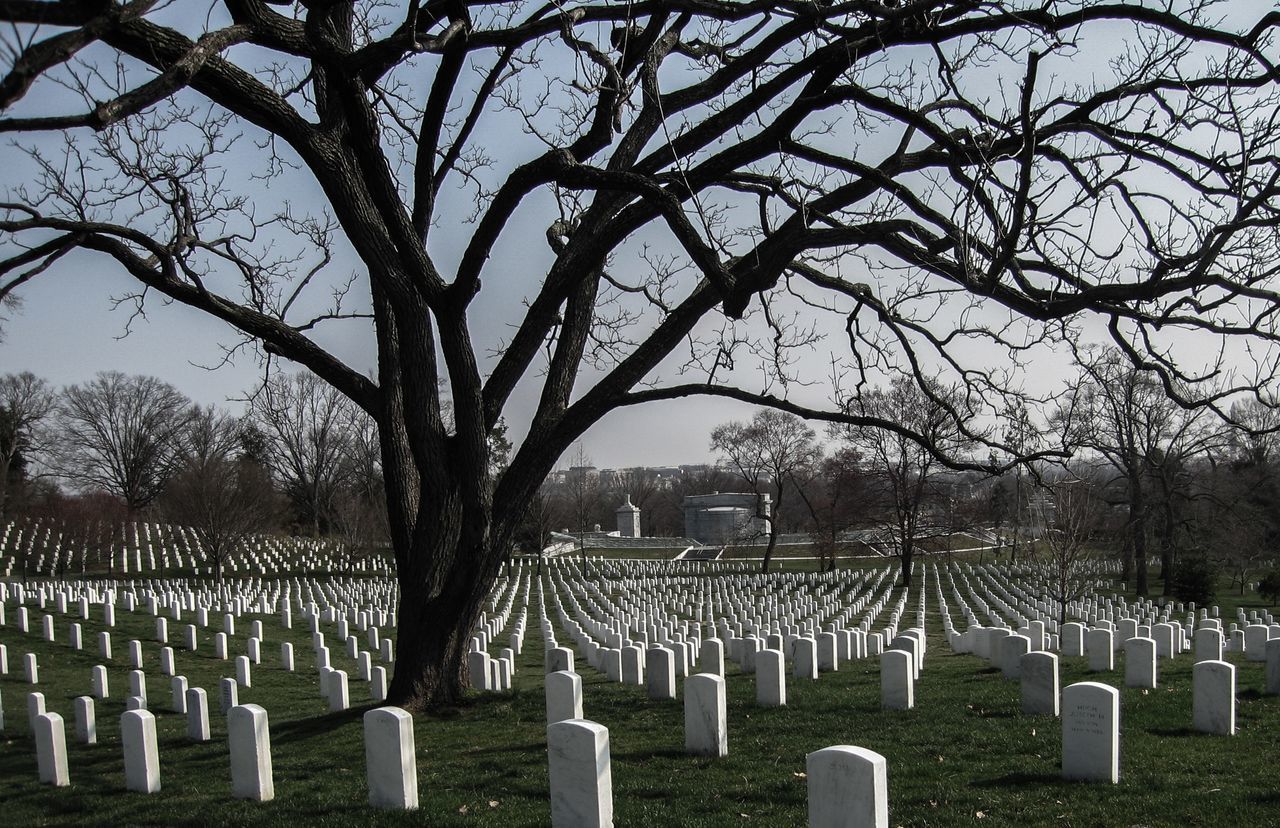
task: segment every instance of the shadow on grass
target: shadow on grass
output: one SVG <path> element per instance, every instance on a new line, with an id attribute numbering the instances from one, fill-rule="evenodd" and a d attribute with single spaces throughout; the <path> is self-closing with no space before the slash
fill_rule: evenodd
<path id="1" fill-rule="evenodd" d="M 1162 737 L 1180 737 L 1195 736 L 1198 732 L 1191 728 L 1186 726 L 1174 728 L 1153 728 L 1146 731 L 1149 734 Z"/>
<path id="2" fill-rule="evenodd" d="M 305 740 L 329 733 L 336 729 L 355 721 L 359 721 L 367 711 L 373 709 L 374 705 L 364 705 L 339 712 L 331 713 L 283 722 L 271 724 L 271 737 L 273 744 Z"/>

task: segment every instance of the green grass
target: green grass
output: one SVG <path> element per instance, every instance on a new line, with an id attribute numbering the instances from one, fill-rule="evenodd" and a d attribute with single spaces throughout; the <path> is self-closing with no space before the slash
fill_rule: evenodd
<path id="1" fill-rule="evenodd" d="M 787 708 L 756 708 L 754 678 L 729 669 L 729 757 L 712 760 L 684 755 L 682 704 L 648 701 L 642 689 L 610 684 L 583 664 L 585 716 L 610 728 L 615 817 L 618 825 L 802 825 L 805 821 L 804 754 L 834 744 L 856 744 L 884 754 L 888 760 L 891 824 L 907 826 L 998 825 L 1276 825 L 1280 796 L 1273 773 L 1280 736 L 1280 697 L 1262 696 L 1263 665 L 1230 655 L 1238 670 L 1237 737 L 1214 737 L 1191 732 L 1191 657 L 1161 662 L 1160 689 L 1148 692 L 1123 688 L 1123 655 L 1112 674 L 1088 674 L 1083 659 L 1063 659 L 1062 684 L 1097 679 L 1122 688 L 1121 783 L 1115 786 L 1060 781 L 1061 730 L 1057 720 L 1019 713 L 1019 688 L 975 656 L 951 654 L 941 639 L 930 585 L 929 648 L 912 712 L 880 712 L 876 661 L 851 662 L 816 682 L 789 680 Z M 286 636 L 295 644 L 299 671 L 289 675 L 276 667 L 282 632 L 274 616 L 265 617 L 264 659 L 239 701 L 263 705 L 270 714 L 276 801 L 264 804 L 232 801 L 224 721 L 217 708 L 217 678 L 234 674 L 233 663 L 212 658 L 212 629 L 203 632 L 197 654 L 176 648 L 179 672 L 210 693 L 213 741 L 199 746 L 185 741 L 185 717 L 168 712 L 168 679 L 162 684 L 151 615 L 119 612 L 110 675 L 112 699 L 97 704 L 99 745 L 75 744 L 71 700 L 88 692 L 99 624 L 85 624 L 86 651 L 74 652 L 66 644 L 71 617 L 57 619 L 58 643 L 40 641 L 38 612 L 32 606 L 33 634 L 17 633 L 12 602 L 0 638 L 9 648 L 10 675 L 0 678 L 7 724 L 0 742 L 0 823 L 8 825 L 105 824 L 424 824 L 444 826 L 549 825 L 541 643 L 533 616 L 512 693 L 477 696 L 463 706 L 415 720 L 421 810 L 416 815 L 373 811 L 366 804 L 361 715 L 372 706 L 364 683 L 352 679 L 353 711 L 329 715 L 320 696 L 304 624 Z M 151 797 L 125 792 L 118 722 L 127 685 L 127 639 L 144 641 L 152 711 L 157 713 L 163 791 Z M 37 783 L 34 747 L 27 728 L 21 656 L 37 652 L 48 705 L 67 719 L 71 788 L 58 790 Z M 336 666 L 355 672 L 326 625 Z M 233 654 L 242 652 L 251 617 L 239 620 Z M 170 624 L 170 641 L 179 642 L 185 621 Z"/>

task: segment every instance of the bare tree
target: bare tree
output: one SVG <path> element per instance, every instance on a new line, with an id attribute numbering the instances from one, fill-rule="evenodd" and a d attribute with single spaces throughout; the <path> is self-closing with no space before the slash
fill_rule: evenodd
<path id="1" fill-rule="evenodd" d="M 265 448 L 275 476 L 293 505 L 295 518 L 318 536 L 329 528 L 336 499 L 352 466 L 345 460 L 351 455 L 350 428 L 355 419 L 350 401 L 337 390 L 312 373 L 276 374 L 250 399 L 249 415 L 265 439 Z"/>
<path id="2" fill-rule="evenodd" d="M 57 411 L 56 466 L 57 474 L 83 488 L 99 488 L 123 499 L 132 517 L 158 497 L 181 463 L 184 436 L 192 416 L 189 400 L 170 384 L 149 376 L 129 376 L 116 371 L 101 372 L 91 382 L 64 388 Z"/>
<path id="3" fill-rule="evenodd" d="M 1016 460 L 1038 450 L 1042 441 L 1040 431 L 1033 419 L 1029 408 L 1024 400 L 1017 400 L 1006 408 L 1003 419 L 1003 436 L 1011 457 Z M 1025 522 L 1027 503 L 1027 488 L 1028 468 L 1022 463 L 1016 461 L 1010 474 L 1012 479 L 1006 507 L 1010 521 L 1010 563 L 1016 563 Z"/>
<path id="4" fill-rule="evenodd" d="M 897 378 L 886 389 L 870 391 L 853 401 L 859 416 L 880 420 L 896 419 L 900 424 L 900 430 L 875 427 L 838 427 L 832 433 L 859 452 L 877 496 L 879 511 L 877 522 L 900 564 L 901 585 L 911 586 L 913 563 L 919 540 L 936 532 L 935 528 L 928 525 L 927 505 L 944 467 L 938 460 L 937 453 L 957 454 L 960 447 L 961 433 L 952 414 L 957 402 L 954 391 L 929 382 L 923 388 L 907 378 Z"/>
<path id="5" fill-rule="evenodd" d="M 543 485 L 529 502 L 520 531 L 520 539 L 527 551 L 533 552 L 537 557 L 536 575 L 541 577 L 545 550 L 550 545 L 552 533 L 556 525 L 555 521 L 563 504 L 558 501 L 556 493 L 548 486 Z"/>
<path id="6" fill-rule="evenodd" d="M 268 528 L 278 514 L 276 493 L 268 469 L 241 454 L 241 422 L 224 412 L 210 407 L 196 409 L 191 420 L 179 471 L 171 479 L 160 502 L 166 518 L 191 530 L 199 541 L 206 562 L 210 565 L 217 581 L 223 578 L 223 567 L 229 555 L 244 548 L 252 536 Z"/>
<path id="7" fill-rule="evenodd" d="M 837 567 L 839 555 L 852 545 L 846 540 L 848 531 L 863 517 L 869 500 L 868 481 L 858 452 L 848 447 L 841 447 L 821 461 L 819 473 L 805 486 L 797 487 L 812 520 L 810 536 L 821 571 L 834 571 Z"/>
<path id="8" fill-rule="evenodd" d="M 1134 367 L 1120 350 L 1114 349 L 1084 349 L 1079 360 L 1080 375 L 1055 414 L 1056 425 L 1069 445 L 1101 456 L 1113 467 L 1122 486 L 1129 516 L 1124 547 L 1124 580 L 1134 571 L 1137 594 L 1146 595 L 1149 589 L 1147 562 L 1150 535 L 1159 537 L 1163 576 L 1167 581 L 1173 571 L 1178 528 L 1176 512 L 1180 500 L 1186 500 L 1187 463 L 1212 449 L 1223 437 L 1221 423 L 1211 428 L 1202 409 L 1180 407 L 1165 393 L 1158 373 Z"/>
<path id="9" fill-rule="evenodd" d="M 1059 605 L 1059 624 L 1066 624 L 1068 605 L 1085 597 L 1096 590 L 1100 582 L 1100 556 L 1090 543 L 1100 521 L 1103 506 L 1088 481 L 1077 478 L 1059 480 L 1043 486 L 1046 496 L 1039 500 L 1040 522 L 1044 529 L 1040 539 L 1041 557 L 1047 567 L 1047 576 L 1044 580 L 1045 594 Z"/>
<path id="10" fill-rule="evenodd" d="M 33 454 L 39 451 L 43 424 L 55 408 L 55 397 L 45 381 L 29 372 L 0 376 L 0 525 L 6 520 L 11 493 L 11 475 L 17 470 L 17 464 L 30 465 Z"/>
<path id="11" fill-rule="evenodd" d="M 1170 376 L 1211 376 L 1204 354 L 1232 355 L 1204 340 L 1251 336 L 1257 361 L 1234 387 L 1253 387 L 1274 375 L 1276 222 L 1274 18 L 1255 2 L 1187 0 L 1176 7 L 1066 0 L 918 0 L 912 3 L 412 2 L 398 15 L 379 3 L 220 1 L 208 15 L 181 14 L 173 4 L 0 3 L 5 42 L 0 123 L 29 153 L 0 207 L 0 302 L 33 279 L 95 255 L 138 282 L 133 307 L 157 295 L 225 320 L 269 360 L 288 359 L 314 372 L 378 421 L 403 610 L 391 700 L 414 707 L 451 702 L 464 691 L 466 643 L 528 503 L 559 457 L 594 424 L 621 407 L 706 393 L 858 426 L 879 425 L 927 443 L 929 436 L 797 393 L 823 374 L 808 359 L 834 342 L 831 399 L 843 401 L 898 374 L 919 382 L 936 369 L 965 388 L 959 428 L 1019 397 L 1019 367 L 1077 336 L 1095 318 L 1130 357 Z M 488 439 L 519 386 L 538 395 L 525 440 L 495 480 Z M 371 338 L 379 363 L 372 379 L 326 348 L 347 321 Z M 509 323 L 509 339 L 496 345 L 481 320 Z M 454 404 L 456 429 L 442 419 L 441 377 Z M 1081 61 L 1103 52 L 1115 59 L 1082 72 Z M 1169 342 L 1170 329 L 1204 334 Z"/>
<path id="12" fill-rule="evenodd" d="M 570 461 L 571 465 L 566 474 L 563 493 L 565 511 L 571 523 L 570 527 L 576 536 L 581 560 L 581 568 L 584 575 L 588 572 L 585 536 L 594 525 L 603 501 L 598 472 L 580 442 Z"/>
<path id="13" fill-rule="evenodd" d="M 376 424 L 364 412 L 354 408 L 349 409 L 349 420 L 345 427 L 341 453 L 342 471 L 339 475 L 339 488 L 334 498 L 330 518 L 342 545 L 348 567 L 354 569 L 357 560 L 374 555 L 377 549 L 386 547 L 389 541 L 386 508 L 385 486 L 381 468 L 381 455 Z"/>
<path id="14" fill-rule="evenodd" d="M 761 571 L 767 573 L 781 529 L 781 518 L 787 507 L 784 501 L 787 484 L 804 484 L 817 473 L 822 454 L 821 448 L 816 442 L 816 432 L 796 415 L 771 409 L 761 409 L 747 422 L 732 421 L 716 427 L 711 434 L 711 448 L 723 456 L 728 466 L 744 480 L 756 496 L 756 519 L 769 523 L 768 540 L 762 559 Z M 766 511 L 763 507 L 766 492 L 771 496 L 771 509 Z"/>

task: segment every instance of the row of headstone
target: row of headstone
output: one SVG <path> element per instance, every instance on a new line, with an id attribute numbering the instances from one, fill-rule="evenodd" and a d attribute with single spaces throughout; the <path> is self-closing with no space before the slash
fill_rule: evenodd
<path id="1" fill-rule="evenodd" d="M 573 718 L 550 723 L 547 728 L 551 823 L 556 828 L 607 828 L 614 825 L 609 733 L 605 726 L 585 719 Z M 887 763 L 883 756 L 860 747 L 839 745 L 812 752 L 806 756 L 808 823 L 811 828 L 889 828 Z"/>

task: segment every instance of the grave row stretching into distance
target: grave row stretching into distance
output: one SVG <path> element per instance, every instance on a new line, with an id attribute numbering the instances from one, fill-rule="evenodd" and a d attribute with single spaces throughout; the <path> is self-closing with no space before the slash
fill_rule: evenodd
<path id="1" fill-rule="evenodd" d="M 678 675 L 684 682 L 686 747 L 691 753 L 721 757 L 729 750 L 724 701 L 725 654 L 755 679 L 760 706 L 786 705 L 786 679 L 816 680 L 845 661 L 879 656 L 883 708 L 909 709 L 924 665 L 926 596 L 932 588 L 948 645 L 984 657 L 1022 685 L 1024 713 L 1059 714 L 1057 655 L 1087 657 L 1095 671 L 1112 671 L 1116 649 L 1124 650 L 1126 686 L 1156 687 L 1158 661 L 1195 648 L 1193 728 L 1213 733 L 1234 733 L 1235 666 L 1221 660 L 1224 651 L 1241 652 L 1249 661 L 1266 661 L 1265 692 L 1280 693 L 1280 627 L 1269 614 L 1240 614 L 1227 630 L 1205 610 L 1097 597 L 1070 605 L 1069 615 L 1082 620 L 1060 626 L 1052 619 L 1059 607 L 1033 598 L 1019 578 L 993 568 L 931 567 L 914 595 L 917 626 L 899 630 L 910 598 L 905 590 L 890 607 L 893 590 L 890 570 L 840 574 L 811 592 L 800 578 L 763 579 L 744 574 L 715 579 L 653 578 L 653 568 L 639 563 L 606 594 L 594 582 L 575 580 L 570 567 L 551 565 L 545 581 L 522 571 L 500 582 L 476 630 L 469 659 L 476 689 L 500 692 L 508 690 L 533 606 L 546 650 L 548 724 L 582 718 L 581 683 L 574 671 L 575 651 L 558 645 L 556 626 L 576 644 L 577 656 L 613 681 L 644 687 L 650 699 L 675 699 Z M 168 621 L 196 615 L 183 632 L 187 651 L 196 651 L 198 633 L 223 609 L 223 630 L 214 636 L 215 658 L 227 661 L 239 617 L 247 612 L 278 615 L 283 629 L 291 629 L 294 611 L 309 622 L 322 693 L 331 711 L 349 707 L 348 672 L 333 669 L 321 624 L 333 624 L 376 703 L 386 698 L 386 667 L 373 665 L 374 655 L 393 665 L 394 643 L 378 629 L 395 624 L 396 600 L 387 586 L 364 584 L 340 596 L 320 583 L 255 583 L 241 595 L 166 588 L 161 581 L 145 587 L 52 582 L 29 589 L 0 583 L 0 599 L 15 601 L 14 628 L 33 634 L 28 601 L 88 620 L 95 605 L 106 627 L 114 627 L 116 608 L 154 615 L 162 671 L 171 681 L 173 711 L 196 717 L 189 732 L 208 739 L 207 704 L 200 688 L 187 688 L 169 640 Z M 1085 681 L 1061 692 L 1064 777 L 1116 782 L 1119 776 L 1118 696 L 1107 686 Z M 251 687 L 252 665 L 262 663 L 264 624 L 252 621 L 243 654 L 234 658 L 236 677 L 223 679 L 220 687 L 234 767 L 253 768 L 234 773 L 236 795 L 270 799 L 270 754 L 265 711 L 255 705 L 238 705 L 238 689 Z M 129 641 L 129 709 L 122 720 L 128 787 L 143 790 L 156 783 L 153 718 L 148 752 L 147 696 L 141 641 Z M 65 785 L 65 739 L 59 714 L 45 711 L 37 692 L 28 700 L 41 780 Z M 93 732 L 93 698 L 108 697 L 104 665 L 92 673 L 94 696 L 75 699 L 77 737 Z M 235 710 L 239 730 L 253 734 L 255 749 L 237 751 L 230 721 Z M 26 654 L 22 666 L 29 684 L 39 683 L 35 654 Z M 39 629 L 45 641 L 55 642 L 54 614 L 44 614 Z M 968 622 L 962 633 L 953 626 L 947 593 Z M 294 670 L 292 643 L 281 643 L 280 667 Z M 73 622 L 66 644 L 83 649 L 82 625 Z M 99 633 L 99 655 L 111 661 L 110 633 Z M 509 639 L 495 658 L 489 651 L 508 629 Z M 0 644 L 0 673 L 8 674 L 8 651 Z M 352 627 L 365 632 L 371 650 L 364 650 Z M 1173 620 L 1173 612 L 1188 612 L 1184 623 Z M 972 607 L 986 615 L 985 627 Z"/>

